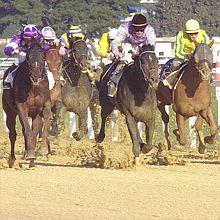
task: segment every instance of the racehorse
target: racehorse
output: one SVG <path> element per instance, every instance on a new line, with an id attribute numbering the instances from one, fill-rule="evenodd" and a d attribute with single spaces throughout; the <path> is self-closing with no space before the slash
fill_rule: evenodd
<path id="1" fill-rule="evenodd" d="M 119 83 L 117 92 L 117 96 L 114 98 L 108 96 L 107 82 L 109 81 L 110 75 L 103 73 L 104 77 L 101 78 L 100 85 L 100 95 L 101 113 L 101 117 L 102 121 L 100 131 L 96 139 L 97 142 L 102 142 L 105 137 L 105 127 L 106 119 L 111 113 L 115 107 L 119 109 L 121 113 L 125 115 L 128 128 L 130 136 L 132 140 L 133 145 L 132 149 L 135 159 L 135 164 L 139 164 L 138 163 L 140 152 L 146 153 L 150 151 L 152 147 L 152 142 L 155 124 L 155 117 L 157 105 L 156 90 L 159 82 L 158 65 L 158 61 L 155 54 L 153 46 L 149 45 L 144 45 L 140 50 L 139 55 L 134 59 L 134 63 L 129 65 L 125 68 Z M 139 132 L 137 128 L 137 122 L 144 122 L 146 129 L 145 128 L 146 135 L 146 145 L 142 141 Z"/>
<path id="2" fill-rule="evenodd" d="M 16 118 L 18 114 L 22 127 L 22 131 L 24 136 L 25 144 L 25 159 L 30 161 L 29 167 L 34 166 L 34 160 L 36 159 L 35 152 L 37 137 L 39 132 L 42 127 L 43 122 L 42 118 L 44 118 L 44 129 L 43 136 L 46 140 L 47 147 L 49 148 L 49 141 L 47 137 L 49 133 L 50 123 L 50 96 L 48 79 L 46 75 L 45 67 L 45 53 L 41 46 L 37 41 L 33 41 L 28 50 L 26 56 L 26 60 L 21 64 L 17 70 L 13 88 L 13 95 L 10 100 L 6 98 L 5 90 L 3 90 L 3 96 L 2 98 L 3 108 L 6 114 L 6 124 L 9 130 L 9 136 L 11 144 L 10 163 L 11 168 L 14 164 L 15 160 L 16 160 L 14 151 L 16 138 Z M 28 117 L 32 118 L 32 126 L 29 125 Z"/>
<path id="3" fill-rule="evenodd" d="M 168 129 L 169 116 L 165 110 L 165 105 L 173 103 L 172 107 L 176 114 L 176 120 L 178 129 L 176 129 L 173 131 L 178 141 L 182 145 L 186 145 L 186 139 L 184 130 L 184 126 L 185 122 L 189 117 L 193 116 L 197 117 L 195 125 L 195 128 L 198 134 L 199 140 L 199 147 L 198 149 L 200 153 L 204 153 L 206 143 L 213 144 L 215 137 L 217 133 L 217 127 L 215 123 L 211 108 L 211 95 L 210 78 L 212 70 L 213 55 L 211 49 L 210 49 L 214 42 L 213 40 L 209 45 L 205 44 L 199 44 L 195 41 L 196 48 L 190 59 L 185 67 L 181 72 L 181 76 L 172 93 L 166 88 L 162 85 L 160 85 L 157 93 L 159 104 L 159 109 L 162 115 L 162 119 L 165 124 L 166 131 L 165 132 L 165 139 L 168 144 L 169 148 L 171 147 L 168 137 L 169 136 Z M 209 124 L 210 128 L 210 136 L 204 137 L 202 131 L 202 125 L 203 119 Z"/>
<path id="4" fill-rule="evenodd" d="M 91 82 L 86 72 L 88 68 L 89 63 L 88 62 L 88 49 L 85 41 L 81 39 L 76 39 L 75 41 L 70 43 L 69 59 L 64 63 L 63 68 L 63 77 L 66 82 L 61 88 L 61 96 L 62 102 L 58 102 L 56 107 L 56 111 L 55 118 L 53 122 L 53 127 L 51 133 L 54 136 L 57 132 L 57 128 L 64 129 L 64 116 L 67 111 L 76 113 L 79 117 L 79 132 L 75 132 L 71 135 L 77 140 L 79 140 L 87 134 L 87 121 L 88 109 L 92 96 L 92 87 Z"/>
<path id="5" fill-rule="evenodd" d="M 48 67 L 49 71 L 52 72 L 53 78 L 53 79 L 55 82 L 50 92 L 51 100 L 51 104 L 54 114 L 55 112 L 55 105 L 58 100 L 60 101 L 61 99 L 61 83 L 62 65 L 62 57 L 59 52 L 60 46 L 61 48 L 61 43 L 58 44 L 60 45 L 55 45 L 51 46 L 49 50 L 46 53 L 46 60 Z"/>

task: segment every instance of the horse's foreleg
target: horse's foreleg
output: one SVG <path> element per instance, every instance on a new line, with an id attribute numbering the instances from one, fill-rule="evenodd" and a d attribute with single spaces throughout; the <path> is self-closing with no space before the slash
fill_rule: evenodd
<path id="1" fill-rule="evenodd" d="M 210 127 L 210 136 L 205 137 L 205 143 L 212 144 L 214 143 L 214 140 L 216 135 L 218 131 L 217 125 L 216 124 L 214 120 L 213 114 L 211 108 L 212 107 L 207 107 L 209 108 L 205 111 L 201 112 L 201 115 L 209 125 Z"/>
<path id="2" fill-rule="evenodd" d="M 93 98 L 92 101 L 91 101 L 89 106 L 91 114 L 92 121 L 92 125 L 95 136 L 97 136 L 98 132 L 99 124 L 98 122 L 99 108 L 97 103 Z"/>
<path id="3" fill-rule="evenodd" d="M 195 128 L 198 134 L 199 142 L 199 147 L 198 149 L 199 153 L 203 154 L 204 152 L 205 154 L 205 146 L 204 135 L 202 131 L 202 128 L 203 120 L 201 116 L 202 115 L 198 115 L 195 123 Z"/>
<path id="4" fill-rule="evenodd" d="M 32 142 L 34 149 L 35 147 L 34 151 L 36 149 L 37 139 L 37 137 L 39 133 L 42 128 L 42 119 L 38 114 L 34 119 L 33 117 L 32 124 Z M 30 167 L 31 167 L 35 166 L 34 159 L 36 158 L 30 158 L 29 168 Z"/>
<path id="5" fill-rule="evenodd" d="M 155 117 L 153 117 L 153 118 L 146 123 L 145 124 L 146 143 L 146 146 L 145 144 L 144 148 L 141 149 L 143 153 L 148 153 L 152 148 L 152 143 L 153 137 L 155 126 Z"/>
<path id="6" fill-rule="evenodd" d="M 126 115 L 126 121 L 128 128 L 130 136 L 132 140 L 133 145 L 132 150 L 135 157 L 139 157 L 140 153 L 140 145 L 138 135 L 138 131 L 137 124 L 133 116 L 128 112 L 124 115 Z"/>
<path id="7" fill-rule="evenodd" d="M 26 152 L 27 150 L 25 157 L 26 160 L 32 159 L 36 159 L 35 152 L 35 147 L 32 142 L 32 130 L 30 126 L 28 118 L 28 114 L 26 110 L 19 104 L 17 105 L 19 112 L 19 119 L 21 123 L 25 140 L 26 146 Z"/>
<path id="8" fill-rule="evenodd" d="M 56 136 L 58 132 L 58 124 L 57 126 L 58 122 L 58 118 L 60 113 L 60 110 L 63 104 L 62 105 L 62 101 L 56 101 L 55 106 L 55 114 L 53 120 L 51 124 L 51 128 L 50 132 L 49 132 L 51 136 Z"/>
<path id="9" fill-rule="evenodd" d="M 46 101 L 43 111 L 43 120 L 44 118 L 43 127 L 42 138 L 41 145 L 46 148 L 48 149 L 48 154 L 52 153 L 51 152 L 48 138 L 49 134 L 49 132 L 51 124 L 51 114 L 52 116 L 51 107 L 51 103 L 49 100 L 47 103 Z M 42 120 L 37 119 L 35 120 L 39 120 L 38 121 L 40 127 L 41 121 Z M 40 129 L 39 130 L 40 132 Z"/>
<path id="10" fill-rule="evenodd" d="M 160 111 L 163 123 L 163 127 L 164 137 L 165 141 L 164 139 L 163 145 L 165 146 L 165 150 L 170 150 L 171 146 L 171 144 L 169 138 L 169 116 L 167 112 L 166 113 L 165 105 L 162 103 L 161 102 L 158 106 L 159 111 Z"/>
<path id="11" fill-rule="evenodd" d="M 10 111 L 6 112 L 6 125 L 9 130 L 9 137 L 11 145 L 11 149 L 9 161 L 9 167 L 13 167 L 14 163 L 16 159 L 14 149 L 15 151 L 15 143 L 17 135 L 15 127 L 16 123 L 16 114 L 11 111 L 9 112 Z"/>
<path id="12" fill-rule="evenodd" d="M 87 128 L 87 122 L 88 110 L 86 107 L 86 110 L 80 113 L 79 116 L 79 132 L 75 132 L 71 135 L 78 141 L 87 134 L 88 129 Z"/>
<path id="13" fill-rule="evenodd" d="M 178 135 L 174 130 L 174 133 L 177 137 L 177 139 L 180 145 L 184 145 L 186 144 L 186 140 L 184 128 L 186 118 L 183 116 L 177 113 L 176 114 L 176 120 L 178 128 Z"/>
<path id="14" fill-rule="evenodd" d="M 64 106 L 62 102 L 59 102 L 56 106 L 56 113 L 55 117 L 57 121 L 58 132 L 63 131 L 65 127 L 65 122 L 64 124 L 65 117 L 64 119 L 65 115 L 66 111 L 67 113 L 67 108 Z"/>
<path id="15" fill-rule="evenodd" d="M 96 142 L 100 143 L 104 140 L 105 136 L 105 126 L 107 117 L 111 114 L 114 108 L 114 106 L 109 102 L 108 104 L 102 105 L 101 112 L 101 126 L 98 136 L 96 136 Z"/>

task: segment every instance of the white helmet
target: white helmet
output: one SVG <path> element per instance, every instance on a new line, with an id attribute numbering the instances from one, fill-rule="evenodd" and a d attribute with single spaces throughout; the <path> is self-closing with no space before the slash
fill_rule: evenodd
<path id="1" fill-rule="evenodd" d="M 187 21 L 185 27 L 186 34 L 187 33 L 198 33 L 200 29 L 200 26 L 198 21 L 194 19 L 191 19 Z"/>
<path id="2" fill-rule="evenodd" d="M 109 39 L 111 40 L 115 39 L 116 36 L 118 31 L 116 28 L 112 28 L 111 30 L 110 28 L 109 35 Z"/>
<path id="3" fill-rule="evenodd" d="M 42 33 L 43 37 L 47 40 L 52 40 L 56 39 L 56 35 L 54 29 L 49 26 L 47 26 L 42 29 Z"/>

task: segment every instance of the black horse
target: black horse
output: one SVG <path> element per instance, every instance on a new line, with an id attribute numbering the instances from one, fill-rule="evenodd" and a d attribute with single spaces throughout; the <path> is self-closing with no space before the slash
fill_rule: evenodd
<path id="1" fill-rule="evenodd" d="M 89 67 L 88 56 L 88 49 L 87 45 L 85 41 L 80 39 L 78 39 L 73 42 L 70 45 L 69 59 L 64 63 L 63 68 L 63 76 L 66 81 L 64 85 L 62 86 L 61 91 L 61 96 L 62 102 L 57 103 L 56 108 L 56 112 L 54 121 L 52 125 L 52 129 L 50 133 L 52 135 L 56 135 L 58 130 L 64 129 L 64 116 L 67 111 L 76 113 L 79 117 L 79 132 L 75 132 L 72 134 L 75 139 L 79 140 L 86 135 L 87 131 L 87 121 L 88 109 L 92 96 L 92 85 L 87 73 L 86 73 Z"/>
<path id="2" fill-rule="evenodd" d="M 110 76 L 104 73 L 105 77 L 101 78 L 100 85 L 100 94 L 101 114 L 102 122 L 100 132 L 96 139 L 97 142 L 102 142 L 105 137 L 105 125 L 106 119 L 111 113 L 116 106 L 120 111 L 120 112 L 126 116 L 126 121 L 130 135 L 132 140 L 133 146 L 132 150 L 135 157 L 135 164 L 138 160 L 141 149 L 144 154 L 150 151 L 152 147 L 152 140 L 154 131 L 155 123 L 155 117 L 157 105 L 156 91 L 159 81 L 158 66 L 158 62 L 154 50 L 154 46 L 146 45 L 141 48 L 138 56 L 134 59 L 134 63 L 127 66 L 124 70 L 124 72 L 118 86 L 117 96 L 113 98 L 108 97 L 107 92 L 107 83 Z M 146 144 L 143 143 L 140 137 L 139 132 L 137 128 L 137 122 L 143 122 L 146 127 Z"/>
<path id="3" fill-rule="evenodd" d="M 45 67 L 45 53 L 41 46 L 37 41 L 33 41 L 26 55 L 26 59 L 19 67 L 16 71 L 16 74 L 14 82 L 14 87 L 10 90 L 11 96 L 7 96 L 8 90 L 3 90 L 3 94 L 2 98 L 3 108 L 6 114 L 6 124 L 9 130 L 9 136 L 11 144 L 10 165 L 11 168 L 15 161 L 15 154 L 14 150 L 16 138 L 16 118 L 18 114 L 21 124 L 25 142 L 25 152 L 26 150 L 25 158 L 30 161 L 30 166 L 34 166 L 35 152 L 37 137 L 41 128 L 43 124 L 43 118 L 44 120 L 44 131 L 42 137 L 50 152 L 49 140 L 47 138 L 49 134 L 50 122 L 51 110 L 50 95 L 48 79 L 46 75 Z M 32 126 L 29 125 L 28 117 L 32 118 Z"/>

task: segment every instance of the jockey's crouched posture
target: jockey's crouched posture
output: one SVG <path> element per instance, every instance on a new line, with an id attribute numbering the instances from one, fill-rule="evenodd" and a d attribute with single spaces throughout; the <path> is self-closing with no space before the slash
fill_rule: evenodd
<path id="1" fill-rule="evenodd" d="M 34 39 L 40 42 L 44 41 L 43 40 L 43 36 L 42 35 L 35 25 L 30 24 L 26 26 L 25 26 L 21 32 L 12 38 L 8 44 L 6 46 L 4 50 L 5 54 L 10 57 L 17 53 L 19 54 L 18 57 L 18 61 L 19 63 L 17 67 L 14 63 L 12 67 L 8 67 L 12 70 L 10 72 L 5 79 L 3 85 L 3 89 L 9 89 L 13 87 L 13 74 L 20 65 L 20 64 L 24 62 L 26 57 L 26 51 L 29 49 L 31 40 Z"/>
<path id="2" fill-rule="evenodd" d="M 177 35 L 175 45 L 175 57 L 173 60 L 170 68 L 173 73 L 166 78 L 163 82 L 164 85 L 169 87 L 172 88 L 179 77 L 180 67 L 186 66 L 181 64 L 185 63 L 187 64 L 187 62 L 190 58 L 191 54 L 195 51 L 195 42 L 208 44 L 210 43 L 210 39 L 205 31 L 206 30 L 201 29 L 198 21 L 193 19 L 191 19 L 186 22 L 184 31 L 180 31 Z"/>
<path id="3" fill-rule="evenodd" d="M 110 97 L 114 97 L 117 91 L 117 89 L 118 83 L 120 79 L 124 68 L 126 64 L 133 62 L 133 57 L 134 55 L 139 53 L 139 46 L 146 45 L 150 44 L 151 45 L 155 46 L 156 37 L 155 32 L 153 28 L 150 24 L 147 23 L 147 20 L 145 16 L 141 14 L 137 14 L 133 17 L 132 21 L 126 22 L 120 25 L 118 29 L 117 34 L 114 40 L 112 41 L 111 46 L 111 50 L 117 59 L 120 59 L 120 61 L 114 72 L 112 74 L 108 83 L 108 94 Z M 122 47 L 122 51 L 119 50 L 120 46 Z M 129 51 L 132 51 L 133 53 L 129 53 Z"/>

